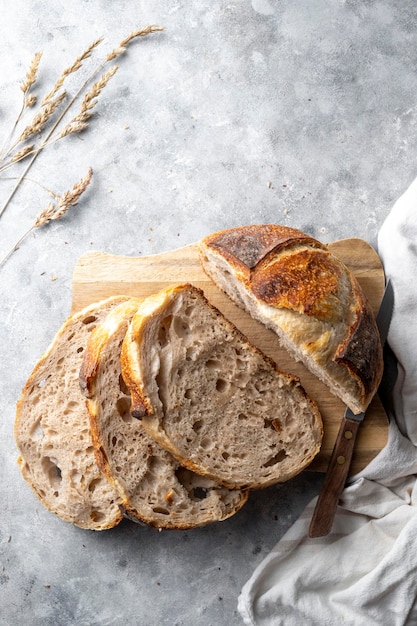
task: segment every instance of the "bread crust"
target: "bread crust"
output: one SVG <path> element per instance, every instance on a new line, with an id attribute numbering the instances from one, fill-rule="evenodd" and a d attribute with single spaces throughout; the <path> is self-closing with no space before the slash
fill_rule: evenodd
<path id="1" fill-rule="evenodd" d="M 269 255 L 275 254 L 287 246 L 297 243 L 308 243 L 313 246 L 324 247 L 320 242 L 300 231 L 295 229 L 273 224 L 243 226 L 232 229 L 220 231 L 204 238 L 204 245 L 210 246 L 215 249 L 228 260 L 236 272 L 249 279 L 253 269 Z"/>
<path id="2" fill-rule="evenodd" d="M 118 504 L 123 516 L 135 522 L 161 529 L 183 530 L 204 526 L 210 523 L 224 520 L 237 513 L 247 500 L 249 494 L 244 491 L 230 490 L 212 481 L 204 479 L 181 468 L 177 460 L 151 438 L 137 419 L 130 419 L 120 408 L 129 406 L 130 396 L 127 386 L 121 376 L 120 353 L 122 341 L 128 326 L 142 300 L 132 299 L 112 310 L 90 335 L 80 372 L 80 386 L 88 399 L 87 404 L 90 417 L 90 426 L 96 463 L 119 496 Z"/>
<path id="3" fill-rule="evenodd" d="M 377 326 L 372 310 L 360 286 L 352 272 L 319 241 L 296 229 L 278 225 L 270 224 L 244 226 L 211 234 L 200 242 L 201 259 L 204 270 L 217 282 L 212 268 L 214 261 L 208 257 L 213 254 L 227 263 L 231 278 L 241 283 L 253 301 L 253 309 L 249 312 L 278 332 L 273 320 L 275 311 L 291 311 L 302 315 L 306 335 L 309 331 L 309 318 L 326 323 L 331 327 L 344 325 L 343 335 L 331 357 L 333 364 L 345 370 L 347 376 L 355 383 L 356 389 L 351 407 L 355 413 L 365 410 L 377 390 L 382 374 L 383 366 L 382 349 Z M 256 308 L 260 309 L 265 305 L 270 308 L 264 319 L 257 317 Z M 345 299 L 340 295 L 342 281 L 349 287 L 349 298 Z M 234 301 L 241 306 L 245 306 L 243 300 Z M 314 359 L 314 344 L 310 354 Z"/>
<path id="4" fill-rule="evenodd" d="M 132 414 L 141 419 L 147 432 L 177 459 L 180 464 L 192 471 L 217 481 L 231 489 L 260 489 L 291 478 L 307 467 L 320 450 L 323 433 L 321 416 L 316 405 L 301 386 L 298 378 L 279 369 L 275 362 L 255 346 L 207 300 L 202 290 L 190 284 L 183 284 L 166 288 L 156 295 L 147 298 L 148 307 L 139 309 L 132 321 L 123 343 L 121 359 L 123 376 L 132 393 Z M 264 370 L 275 380 L 273 417 L 261 418 L 262 426 L 255 436 L 262 439 L 269 428 L 275 432 L 272 447 L 283 445 L 280 435 L 281 425 L 280 419 L 305 420 L 303 428 L 308 431 L 306 448 L 291 465 L 283 465 L 283 471 L 262 475 L 264 466 L 276 464 L 270 458 L 262 468 L 256 468 L 245 476 L 234 477 L 230 473 L 216 470 L 197 442 L 189 448 L 183 446 L 186 436 L 180 435 L 178 439 L 177 420 L 182 420 L 183 408 L 186 403 L 182 397 L 170 403 L 170 408 L 162 407 L 155 395 L 154 379 L 147 377 L 150 370 L 149 363 L 143 354 L 151 348 L 155 348 L 155 362 L 159 362 L 159 331 L 164 319 L 173 317 L 171 305 L 185 293 L 194 295 L 211 313 L 212 319 L 218 317 L 219 325 L 228 336 L 224 343 L 235 341 L 238 350 L 251 356 L 257 364 L 256 374 Z M 227 427 L 228 435 L 216 443 L 227 448 L 228 441 L 245 439 L 246 428 L 252 428 L 243 422 L 239 422 L 238 413 L 245 412 L 246 399 L 238 409 L 234 407 Z M 281 410 L 279 395 L 276 395 L 279 389 L 285 389 L 284 394 L 288 393 L 295 405 L 294 416 L 290 417 L 287 409 Z M 211 421 L 215 412 L 222 413 L 222 408 L 217 410 L 216 397 L 208 392 L 207 398 L 213 409 Z M 210 348 L 203 347 L 204 359 L 216 361 L 216 357 Z M 190 417 L 196 421 L 191 430 L 198 431 L 199 412 Z M 251 413 L 259 408 L 254 404 L 247 410 Z M 246 451 L 244 442 L 240 451 L 244 456 Z M 199 396 L 198 405 L 203 402 L 203 396 Z M 220 422 L 227 423 L 227 418 L 221 417 Z M 221 452 L 217 450 L 215 455 L 221 456 Z M 290 443 L 285 454 L 292 448 Z M 175 435 L 169 433 L 171 426 Z M 157 327 L 152 328 L 154 320 Z M 180 361 L 178 368 L 183 369 Z M 201 376 L 207 375 L 207 369 Z M 159 376 L 159 370 L 154 376 Z"/>
<path id="5" fill-rule="evenodd" d="M 36 364 L 23 389 L 17 404 L 14 430 L 15 440 L 20 453 L 18 464 L 24 478 L 46 509 L 56 514 L 65 521 L 85 529 L 102 530 L 114 527 L 121 521 L 122 516 L 117 505 L 117 494 L 110 486 L 95 463 L 86 402 L 79 389 L 78 374 L 90 330 L 114 307 L 127 299 L 123 296 L 116 296 L 93 304 L 66 319 L 48 348 Z M 76 456 L 77 466 L 73 463 Z"/>

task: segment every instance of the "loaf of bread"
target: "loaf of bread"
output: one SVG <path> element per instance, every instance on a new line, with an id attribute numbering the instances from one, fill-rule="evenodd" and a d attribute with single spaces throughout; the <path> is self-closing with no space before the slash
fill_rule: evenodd
<path id="1" fill-rule="evenodd" d="M 123 341 L 121 358 L 123 377 L 132 394 L 132 414 L 141 420 L 148 433 L 176 458 L 182 466 L 231 488 L 262 488 L 291 478 L 308 466 L 319 450 L 322 438 L 322 420 L 315 403 L 309 399 L 297 379 L 278 370 L 276 365 L 256 348 L 216 309 L 208 302 L 202 292 L 194 286 L 186 284 L 167 288 L 143 302 L 134 316 Z"/>
<path id="2" fill-rule="evenodd" d="M 112 308 L 124 301 L 125 297 L 114 297 L 95 304 L 68 318 L 56 335 L 51 344 L 37 364 L 26 382 L 17 405 L 15 425 L 15 438 L 20 454 L 18 461 L 22 475 L 45 507 L 64 520 L 82 528 L 94 530 L 108 529 L 118 524 L 122 518 L 118 505 L 118 494 L 99 469 L 95 461 L 86 402 L 79 388 L 79 372 L 88 338 L 93 329 L 105 318 Z"/>
<path id="3" fill-rule="evenodd" d="M 219 232 L 206 236 L 200 243 L 200 257 L 203 268 L 216 284 L 238 305 L 248 311 L 251 316 L 276 332 L 282 344 L 296 359 L 300 361 L 355 413 L 364 411 L 377 390 L 383 371 L 382 349 L 378 330 L 372 310 L 358 282 L 350 270 L 319 241 L 298 230 L 282 226 L 269 224 L 245 226 Z"/>
<path id="4" fill-rule="evenodd" d="M 247 500 L 247 491 L 231 490 L 180 466 L 173 456 L 157 444 L 146 432 L 141 422 L 130 414 L 131 398 L 121 374 L 120 357 L 122 343 L 129 323 L 139 306 L 139 300 L 131 299 L 113 308 L 91 334 L 85 351 L 80 373 L 81 388 L 88 399 L 92 437 L 97 463 L 119 496 L 119 504 L 124 515 L 135 521 L 143 522 L 160 529 L 187 529 L 226 519 L 238 511 Z"/>

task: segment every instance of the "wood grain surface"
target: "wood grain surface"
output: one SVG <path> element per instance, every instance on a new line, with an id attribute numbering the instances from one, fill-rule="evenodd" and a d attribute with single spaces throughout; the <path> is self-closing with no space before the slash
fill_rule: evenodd
<path id="1" fill-rule="evenodd" d="M 326 470 L 345 408 L 342 402 L 331 394 L 328 389 L 301 364 L 294 361 L 280 345 L 275 334 L 233 304 L 213 283 L 202 270 L 199 260 L 197 243 L 185 247 L 155 255 L 140 257 L 115 256 L 100 252 L 90 252 L 80 257 L 74 269 L 72 285 L 72 312 L 77 311 L 92 303 L 113 295 L 145 297 L 171 284 L 190 282 L 203 289 L 206 297 L 256 345 L 265 353 L 274 359 L 281 369 L 299 377 L 304 388 L 316 402 L 322 415 L 324 426 L 324 436 L 321 451 L 308 469 L 321 472 Z M 343 261 L 353 271 L 367 296 L 373 309 L 377 311 L 383 294 L 385 280 L 382 266 L 376 251 L 366 242 L 357 238 L 342 240 L 329 244 L 329 249 Z M 376 396 L 369 407 L 365 418 L 360 427 L 351 466 L 351 474 L 358 472 L 366 466 L 386 444 L 388 435 L 388 419 L 379 400 Z"/>

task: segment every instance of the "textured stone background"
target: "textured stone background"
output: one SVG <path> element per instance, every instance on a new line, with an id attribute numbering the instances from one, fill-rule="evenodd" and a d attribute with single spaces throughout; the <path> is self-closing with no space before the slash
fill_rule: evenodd
<path id="1" fill-rule="evenodd" d="M 1 346 L 0 377 L 2 405 L 0 483 L 2 506 L 0 521 L 0 624 L 103 626 L 112 625 L 181 626 L 241 624 L 235 605 L 241 586 L 320 488 L 321 477 L 306 473 L 287 484 L 253 495 L 248 505 L 228 522 L 192 532 L 158 532 L 128 523 L 105 533 L 88 532 L 69 526 L 45 511 L 19 476 L 13 434 L 15 402 L 30 371 L 70 310 L 72 272 L 78 256 L 92 248 L 123 255 L 153 254 L 185 245 L 212 231 L 244 223 L 275 222 L 301 228 L 326 242 L 356 235 L 376 245 L 377 232 L 394 201 L 415 177 L 417 132 L 417 9 L 414 0 L 298 0 L 262 0 L 223 2 L 71 0 L 16 0 L 3 4 L 0 25 L 0 133 L 5 137 L 21 104 L 19 87 L 35 51 L 43 51 L 39 86 L 45 91 L 58 75 L 96 36 L 106 37 L 99 54 L 104 55 L 133 29 L 151 23 L 166 26 L 166 31 L 135 43 L 120 61 L 120 69 L 101 96 L 90 129 L 81 136 L 70 137 L 50 147 L 31 169 L 30 178 L 57 192 L 64 192 L 92 166 L 95 174 L 87 195 L 65 218 L 29 236 L 1 270 L 0 337 Z M 25 182 L 1 219 L 0 256 L 4 255 L 49 200 L 44 190 L 32 181 Z M 0 205 L 14 184 L 12 170 L 0 176 Z M 75 82 L 70 82 L 69 91 L 75 94 Z"/>

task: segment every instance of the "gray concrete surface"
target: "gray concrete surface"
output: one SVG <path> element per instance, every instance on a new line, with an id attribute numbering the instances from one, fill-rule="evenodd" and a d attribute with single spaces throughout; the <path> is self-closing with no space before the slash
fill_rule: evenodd
<path id="1" fill-rule="evenodd" d="M 60 72 L 96 37 L 105 37 L 98 56 L 105 54 L 134 29 L 151 23 L 164 26 L 166 31 L 133 44 L 120 60 L 120 68 L 99 99 L 89 131 L 56 142 L 39 157 L 0 220 L 0 256 L 6 253 L 50 199 L 40 184 L 61 194 L 93 167 L 93 182 L 81 202 L 62 219 L 31 233 L 0 270 L 1 415 L 0 426 L 0 482 L 2 509 L 0 520 L 0 625 L 85 626 L 133 625 L 154 626 L 233 626 L 242 623 L 235 607 L 241 586 L 320 488 L 321 476 L 306 473 L 284 485 L 254 494 L 241 513 L 226 522 L 195 531 L 162 533 L 127 522 L 106 533 L 85 532 L 61 521 L 43 508 L 20 477 L 13 435 L 15 404 L 26 378 L 70 310 L 72 271 L 79 255 L 93 249 L 131 256 L 157 253 L 188 244 L 213 231 L 245 223 L 276 222 L 300 228 L 326 242 L 347 237 L 360 237 L 375 245 L 378 230 L 393 203 L 413 179 L 417 170 L 417 7 L 413 0 L 335 0 L 271 0 L 194 2 L 75 0 L 17 0 L 3 3 L 0 24 L 0 130 L 3 138 L 11 128 L 22 100 L 19 86 L 36 51 L 43 50 L 38 93 L 44 93 Z M 0 205 L 4 202 L 21 170 L 15 167 L 0 174 Z M 70 96 L 76 92 L 76 81 L 68 81 Z"/>

